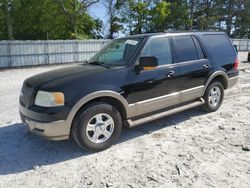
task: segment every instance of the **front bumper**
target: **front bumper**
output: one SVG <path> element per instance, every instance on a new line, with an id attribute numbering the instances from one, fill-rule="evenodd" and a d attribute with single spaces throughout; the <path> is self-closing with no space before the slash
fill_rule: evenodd
<path id="1" fill-rule="evenodd" d="M 234 76 L 236 77 L 229 78 L 228 81 L 228 88 L 230 88 L 234 86 L 234 84 L 235 86 L 238 81 L 239 77 L 240 76 Z"/>
<path id="2" fill-rule="evenodd" d="M 20 105 L 19 106 L 19 110 L 21 117 L 23 123 L 29 127 L 30 132 L 34 134 L 45 138 L 49 140 L 64 140 L 69 138 L 70 130 L 70 126 L 67 122 L 66 120 L 61 120 L 49 122 L 43 122 L 37 121 L 28 116 L 28 114 L 36 113 L 38 112 L 33 112 L 27 109 Z"/>

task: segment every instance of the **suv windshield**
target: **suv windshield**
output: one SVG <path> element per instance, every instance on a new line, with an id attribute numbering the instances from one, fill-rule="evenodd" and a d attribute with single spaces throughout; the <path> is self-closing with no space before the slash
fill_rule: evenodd
<path id="1" fill-rule="evenodd" d="M 134 53 L 138 48 L 141 44 L 143 40 L 143 38 L 133 38 L 131 39 L 125 38 L 121 39 L 117 39 L 111 42 L 107 45 L 100 51 L 89 60 L 89 64 L 93 64 L 112 65 L 119 66 L 126 65 L 130 60 Z"/>

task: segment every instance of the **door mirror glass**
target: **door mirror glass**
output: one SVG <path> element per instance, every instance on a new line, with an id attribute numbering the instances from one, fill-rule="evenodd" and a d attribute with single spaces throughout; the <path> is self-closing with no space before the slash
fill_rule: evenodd
<path id="1" fill-rule="evenodd" d="M 143 57 L 140 57 L 139 60 L 139 66 L 141 69 L 142 70 L 151 70 L 155 69 L 158 65 L 158 61 L 157 57 L 153 56 L 147 56 Z"/>

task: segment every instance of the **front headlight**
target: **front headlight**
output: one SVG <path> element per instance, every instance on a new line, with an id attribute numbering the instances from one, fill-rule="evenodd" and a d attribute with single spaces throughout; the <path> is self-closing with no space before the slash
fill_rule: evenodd
<path id="1" fill-rule="evenodd" d="M 46 107 L 50 107 L 63 106 L 64 104 L 64 94 L 60 92 L 52 92 L 38 91 L 37 96 L 36 94 L 35 104 L 39 106 Z"/>

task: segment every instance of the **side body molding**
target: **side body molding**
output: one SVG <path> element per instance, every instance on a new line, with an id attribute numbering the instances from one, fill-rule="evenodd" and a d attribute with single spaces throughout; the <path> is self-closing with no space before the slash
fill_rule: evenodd
<path id="1" fill-rule="evenodd" d="M 110 90 L 101 90 L 103 91 L 99 91 L 91 93 L 87 95 L 82 98 L 74 105 L 69 114 L 67 118 L 67 124 L 71 125 L 74 118 L 79 109 L 85 104 L 90 101 L 97 98 L 102 97 L 111 97 L 120 101 L 124 108 L 127 114 L 127 117 L 129 117 L 133 115 L 135 111 L 134 107 L 129 105 L 126 99 L 118 93 Z"/>
<path id="2" fill-rule="evenodd" d="M 219 71 L 214 72 L 208 79 L 206 83 L 204 88 L 202 96 L 203 95 L 204 95 L 205 92 L 208 86 L 213 79 L 218 76 L 223 76 L 224 77 L 226 81 L 226 85 L 228 85 L 228 75 L 223 71 L 219 70 Z"/>

